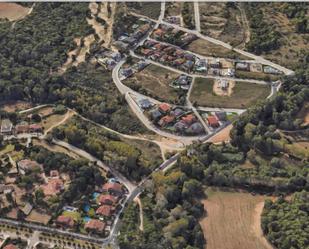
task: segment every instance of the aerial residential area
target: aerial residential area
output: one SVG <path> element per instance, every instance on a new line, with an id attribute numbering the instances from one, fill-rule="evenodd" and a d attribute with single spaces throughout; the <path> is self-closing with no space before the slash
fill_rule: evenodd
<path id="1" fill-rule="evenodd" d="M 0 245 L 0 249 L 168 249 L 309 249 L 309 28 L 309 5 L 305 2 L 259 2 L 119 2 L 0 2 Z"/>

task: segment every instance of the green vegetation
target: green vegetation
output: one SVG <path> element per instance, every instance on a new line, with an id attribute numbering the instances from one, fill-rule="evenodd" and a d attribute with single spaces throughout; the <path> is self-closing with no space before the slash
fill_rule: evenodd
<path id="1" fill-rule="evenodd" d="M 309 224 L 308 210 L 309 196 L 309 192 L 303 191 L 304 192 L 297 193 L 293 195 L 292 199 L 288 201 L 280 197 L 277 201 L 266 200 L 264 208 L 262 215 L 262 228 L 268 239 L 276 248 L 281 249 L 304 249 L 308 248 L 309 244 L 308 232 Z"/>
<path id="2" fill-rule="evenodd" d="M 281 9 L 282 9 L 283 13 L 285 13 L 288 18 L 292 20 L 292 21 L 295 25 L 295 31 L 299 33 L 309 33 L 309 20 L 308 13 L 309 7 L 308 3 L 302 2 L 304 3 L 284 3 L 284 4 Z"/>
<path id="3" fill-rule="evenodd" d="M 106 163 L 131 179 L 140 180 L 142 176 L 146 176 L 161 163 L 161 157 L 160 150 L 158 146 L 150 142 L 127 139 L 122 138 L 121 136 L 110 132 L 102 128 L 96 126 L 88 122 L 76 117 L 74 117 L 66 124 L 54 129 L 52 133 L 57 139 L 66 140 L 73 145 L 83 149 L 102 160 Z"/>
<path id="4" fill-rule="evenodd" d="M 222 96 L 216 95 L 213 90 L 214 79 L 196 78 L 192 91 L 191 96 L 191 101 L 199 106 L 216 107 L 223 107 L 236 108 L 246 108 L 255 104 L 259 101 L 265 99 L 270 93 L 270 87 L 265 85 L 254 84 L 245 82 L 236 82 L 234 87 L 232 89 L 232 94 L 229 96 Z"/>
<path id="5" fill-rule="evenodd" d="M 128 9 L 138 14 L 139 14 L 150 17 L 150 18 L 154 19 L 158 19 L 160 14 L 161 7 L 161 3 L 159 2 L 126 2 Z"/>
<path id="6" fill-rule="evenodd" d="M 252 79 L 268 81 L 276 81 L 280 79 L 281 77 L 280 75 L 276 75 L 268 74 L 262 72 L 258 72 L 246 71 L 236 70 L 235 75 L 236 78 L 247 79 Z"/>
<path id="7" fill-rule="evenodd" d="M 257 54 L 261 54 L 263 52 L 268 52 L 279 48 L 281 44 L 280 43 L 280 38 L 281 36 L 274 25 L 271 25 L 267 22 L 262 10 L 260 8 L 260 3 L 247 3 L 246 6 L 246 14 L 249 20 L 250 29 L 251 35 L 250 40 L 246 46 L 248 50 Z"/>
<path id="8" fill-rule="evenodd" d="M 195 28 L 194 19 L 194 9 L 193 2 L 184 2 L 182 7 L 181 12 L 184 24 L 186 25 L 184 26 L 190 29 L 194 29 Z"/>
<path id="9" fill-rule="evenodd" d="M 156 173 L 153 175 L 154 181 L 154 185 L 151 183 L 147 184 L 146 191 L 142 194 L 141 199 L 143 205 L 144 219 L 144 230 L 142 233 L 138 228 L 139 218 L 138 209 L 132 204 L 128 207 L 122 220 L 121 232 L 119 238 L 119 242 L 120 248 L 129 248 L 140 249 L 144 248 L 155 249 L 175 248 L 180 249 L 184 248 L 191 249 L 200 249 L 204 248 L 204 240 L 203 233 L 197 220 L 204 214 L 204 206 L 199 202 L 199 198 L 203 197 L 203 192 L 200 182 L 194 179 L 190 179 L 187 175 L 179 170 L 175 170 L 165 176 L 161 173 Z"/>

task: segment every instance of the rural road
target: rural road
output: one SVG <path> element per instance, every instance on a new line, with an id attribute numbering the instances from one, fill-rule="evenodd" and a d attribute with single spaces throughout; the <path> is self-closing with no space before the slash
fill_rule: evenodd
<path id="1" fill-rule="evenodd" d="M 194 5 L 194 11 L 195 23 L 195 27 L 197 32 L 201 32 L 200 23 L 200 15 L 199 6 L 199 2 L 196 2 L 195 0 Z"/>

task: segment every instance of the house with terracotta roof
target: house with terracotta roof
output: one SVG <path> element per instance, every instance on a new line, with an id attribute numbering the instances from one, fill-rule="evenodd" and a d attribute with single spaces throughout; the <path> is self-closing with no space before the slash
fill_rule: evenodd
<path id="1" fill-rule="evenodd" d="M 210 126 L 214 128 L 216 128 L 220 126 L 219 122 L 216 116 L 211 115 L 207 117 L 207 121 L 209 125 Z"/>
<path id="2" fill-rule="evenodd" d="M 98 201 L 101 205 L 105 204 L 106 205 L 113 205 L 117 204 L 117 198 L 109 194 L 107 195 L 103 194 L 99 196 L 97 200 L 98 200 Z"/>
<path id="3" fill-rule="evenodd" d="M 38 124 L 31 124 L 29 127 L 30 132 L 41 133 L 43 130 L 42 126 Z"/>
<path id="4" fill-rule="evenodd" d="M 90 232 L 99 233 L 103 233 L 106 225 L 105 223 L 99 220 L 95 219 L 92 219 L 86 223 L 84 227 L 86 231 Z"/>
<path id="5" fill-rule="evenodd" d="M 49 179 L 47 184 L 43 185 L 42 188 L 43 191 L 45 196 L 52 196 L 57 194 L 64 190 L 64 184 L 62 179 L 56 178 L 51 178 L 53 179 Z"/>
<path id="6" fill-rule="evenodd" d="M 122 185 L 118 183 L 114 182 L 109 182 L 105 184 L 104 184 L 102 188 L 103 192 L 106 192 L 113 195 L 119 196 L 123 195 L 124 191 Z"/>
<path id="7" fill-rule="evenodd" d="M 160 38 L 162 38 L 165 33 L 162 29 L 156 29 L 153 33 L 153 37 L 157 39 Z"/>
<path id="8" fill-rule="evenodd" d="M 168 115 L 163 117 L 159 120 L 158 124 L 162 127 L 166 126 L 173 123 L 175 119 L 175 116 L 173 115 Z"/>
<path id="9" fill-rule="evenodd" d="M 25 133 L 29 132 L 29 128 L 30 128 L 28 123 L 26 122 L 21 122 L 21 123 L 15 126 L 15 133 L 18 134 Z"/>
<path id="10" fill-rule="evenodd" d="M 192 114 L 188 114 L 188 115 L 182 117 L 181 120 L 189 126 L 190 125 L 196 121 L 196 117 Z"/>
<path id="11" fill-rule="evenodd" d="M 12 244 L 9 244 L 4 247 L 2 248 L 5 249 L 18 249 L 18 247 Z"/>
<path id="12" fill-rule="evenodd" d="M 171 110 L 171 106 L 170 105 L 166 103 L 161 103 L 163 104 L 160 104 L 158 109 L 159 109 L 160 112 L 165 114 L 166 113 L 170 111 Z"/>
<path id="13" fill-rule="evenodd" d="M 70 228 L 74 227 L 74 222 L 73 218 L 68 216 L 60 215 L 56 220 L 56 224 L 62 227 L 66 227 Z"/>
<path id="14" fill-rule="evenodd" d="M 115 211 L 115 207 L 108 205 L 102 205 L 96 210 L 96 214 L 102 216 L 108 217 L 112 216 Z"/>

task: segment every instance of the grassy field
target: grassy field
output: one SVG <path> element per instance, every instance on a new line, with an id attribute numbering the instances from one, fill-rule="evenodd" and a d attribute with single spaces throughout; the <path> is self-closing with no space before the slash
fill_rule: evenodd
<path id="1" fill-rule="evenodd" d="M 127 2 L 126 5 L 127 5 L 129 10 L 138 14 L 144 15 L 157 20 L 160 14 L 161 6 L 160 2 Z"/>
<path id="2" fill-rule="evenodd" d="M 178 90 L 173 88 L 168 85 L 180 75 L 161 67 L 154 65 L 150 65 L 140 72 L 134 74 L 134 76 L 125 80 L 124 83 L 133 89 L 144 94 L 162 101 L 165 101 L 171 103 L 178 103 L 179 99 L 179 95 Z"/>
<path id="3" fill-rule="evenodd" d="M 235 52 L 234 51 L 221 46 L 202 39 L 198 39 L 189 44 L 186 49 L 193 52 L 204 56 L 215 57 L 238 59 L 250 60 L 250 58 Z"/>
<path id="4" fill-rule="evenodd" d="M 247 79 L 252 79 L 268 81 L 275 81 L 279 80 L 281 76 L 279 75 L 274 75 L 268 74 L 261 72 L 256 72 L 244 71 L 236 70 L 235 75 L 236 78 Z"/>
<path id="5" fill-rule="evenodd" d="M 243 82 L 236 82 L 235 87 L 232 89 L 233 93 L 229 96 L 218 96 L 213 93 L 213 89 L 214 79 L 196 78 L 191 94 L 190 99 L 194 104 L 196 102 L 198 106 L 212 107 L 231 108 L 246 108 L 253 105 L 258 101 L 266 98 L 270 93 L 270 87 L 265 85 L 261 85 Z"/>
<path id="6" fill-rule="evenodd" d="M 253 196 L 248 193 L 228 192 L 209 190 L 207 193 L 208 199 L 203 201 L 204 206 L 207 211 L 207 217 L 203 218 L 200 222 L 202 228 L 207 242 L 207 249 L 272 249 L 271 246 L 264 237 L 260 225 L 260 217 L 264 204 L 265 196 Z"/>

